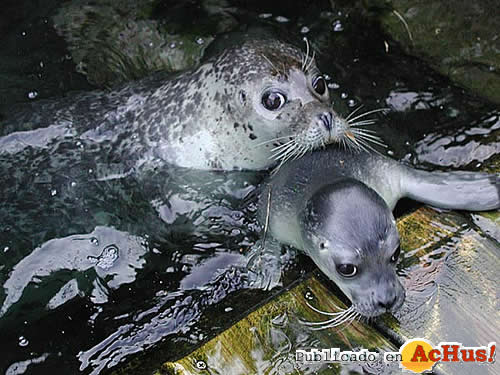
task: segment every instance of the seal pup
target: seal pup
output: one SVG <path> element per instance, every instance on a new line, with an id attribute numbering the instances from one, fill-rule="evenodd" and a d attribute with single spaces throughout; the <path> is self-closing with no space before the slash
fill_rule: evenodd
<path id="1" fill-rule="evenodd" d="M 285 164 L 269 181 L 262 194 L 259 204 L 259 217 L 269 235 L 282 244 L 290 245 L 308 255 L 326 276 L 336 283 L 353 304 L 350 308 L 341 313 L 326 313 L 336 316 L 328 321 L 322 328 L 354 319 L 359 316 L 374 317 L 387 311 L 394 312 L 403 304 L 405 293 L 395 273 L 395 267 L 400 253 L 398 232 L 392 210 L 400 198 L 407 197 L 441 208 L 468 210 L 489 210 L 500 208 L 500 175 L 468 172 L 430 172 L 414 169 L 379 154 L 368 152 L 357 152 L 330 147 Z M 273 270 L 268 272 L 276 272 L 276 267 L 268 267 Z"/>
<path id="2" fill-rule="evenodd" d="M 278 160 L 285 161 L 327 144 L 362 139 L 361 129 L 351 132 L 352 121 L 345 120 L 332 110 L 327 85 L 309 52 L 305 54 L 294 46 L 275 40 L 254 39 L 228 49 L 208 60 L 198 68 L 168 79 L 158 75 L 128 84 L 112 92 L 93 92 L 65 98 L 57 102 L 35 102 L 30 113 L 22 113 L 3 128 L 19 130 L 0 138 L 0 153 L 18 151 L 28 146 L 46 148 L 62 140 L 74 139 L 83 149 L 94 149 L 100 146 L 106 147 L 106 159 L 134 161 L 160 160 L 182 167 L 217 170 L 260 170 L 269 168 Z"/>

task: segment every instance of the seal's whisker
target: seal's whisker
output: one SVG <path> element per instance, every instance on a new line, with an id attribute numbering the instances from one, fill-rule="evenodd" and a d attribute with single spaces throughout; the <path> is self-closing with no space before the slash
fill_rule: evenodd
<path id="1" fill-rule="evenodd" d="M 321 314 L 329 316 L 336 316 L 340 314 L 342 314 L 349 309 L 343 309 L 334 304 L 333 303 L 334 307 L 342 311 L 333 313 L 320 310 L 318 309 L 313 306 L 306 300 L 305 302 L 308 307 L 310 308 L 314 311 Z"/>
<path id="2" fill-rule="evenodd" d="M 361 128 L 352 128 L 351 131 L 353 134 L 364 135 L 369 136 L 375 138 L 379 141 L 382 141 L 375 131 L 373 130 Z"/>
<path id="3" fill-rule="evenodd" d="M 355 129 L 359 132 L 365 134 L 365 133 L 368 134 L 374 134 L 376 137 L 378 133 L 375 130 L 362 128 L 360 129 Z"/>
<path id="4" fill-rule="evenodd" d="M 308 148 L 308 147 L 304 145 L 300 147 L 297 152 L 294 158 L 294 160 L 301 157 L 307 152 Z"/>
<path id="5" fill-rule="evenodd" d="M 331 321 L 324 322 L 323 326 L 322 327 L 318 327 L 314 326 L 310 327 L 311 330 L 319 330 L 336 327 L 341 325 L 346 322 L 350 320 L 358 314 L 358 312 L 353 309 L 351 310 L 346 310 L 346 313 L 342 316 L 329 320 Z"/>
<path id="6" fill-rule="evenodd" d="M 295 155 L 297 151 L 297 147 L 295 147 L 287 156 L 282 159 L 282 164 L 283 164 L 289 160 Z"/>
<path id="7" fill-rule="evenodd" d="M 349 122 L 348 120 L 357 112 L 362 108 L 365 106 L 362 104 L 359 106 L 349 114 L 348 115 L 345 119 L 348 123 Z"/>
<path id="8" fill-rule="evenodd" d="M 272 63 L 268 57 L 263 54 L 260 55 L 269 63 L 276 73 L 280 73 L 280 70 Z"/>
<path id="9" fill-rule="evenodd" d="M 360 131 L 359 129 L 355 132 L 353 128 L 353 132 L 358 138 L 359 139 L 364 139 L 364 140 L 378 145 L 382 147 L 387 148 L 387 145 L 384 144 L 382 139 L 379 137 L 375 135 L 366 133 L 366 131 Z"/>
<path id="10" fill-rule="evenodd" d="M 272 155 L 273 159 L 278 160 L 280 160 L 287 156 L 289 154 L 294 152 L 294 150 L 297 146 L 294 144 L 290 144 L 284 149 L 280 150 L 276 152 Z"/>
<path id="11" fill-rule="evenodd" d="M 358 137 L 358 141 L 364 151 L 368 152 L 371 151 L 376 153 L 380 155 L 381 155 L 378 151 L 369 144 L 367 140 L 360 138 L 362 137 Z"/>
<path id="12" fill-rule="evenodd" d="M 295 139 L 293 139 L 281 145 L 274 147 L 271 151 L 272 153 L 276 153 L 280 152 L 285 149 L 296 144 Z"/>
<path id="13" fill-rule="evenodd" d="M 271 150 L 272 153 L 276 153 L 277 151 L 282 150 L 286 148 L 295 143 L 295 140 L 291 140 L 281 145 L 277 146 Z"/>
<path id="14" fill-rule="evenodd" d="M 359 138 L 355 137 L 354 139 L 348 138 L 346 139 L 350 146 L 352 148 L 356 151 L 358 152 L 363 151 L 368 151 L 360 140 Z"/>
<path id="15" fill-rule="evenodd" d="M 302 71 L 306 72 L 305 68 L 307 65 L 309 57 L 309 53 L 310 49 L 309 42 L 307 37 L 304 37 L 303 39 L 306 45 L 306 53 L 304 57 L 304 59 L 302 65 Z"/>
<path id="16" fill-rule="evenodd" d="M 378 122 L 375 120 L 363 120 L 358 122 L 352 123 L 348 122 L 348 124 L 352 127 L 359 126 L 363 126 L 375 124 Z"/>
<path id="17" fill-rule="evenodd" d="M 282 158 L 289 153 L 295 151 L 293 150 L 297 147 L 296 143 L 290 143 L 285 147 L 281 149 L 274 151 L 273 150 L 272 158 L 276 159 L 280 159 Z"/>
<path id="18" fill-rule="evenodd" d="M 359 151 L 363 149 L 364 149 L 362 144 L 360 142 L 359 143 L 357 138 L 352 139 L 350 138 L 346 138 L 346 143 L 347 143 L 349 148 L 356 150 L 354 151 Z"/>
<path id="19" fill-rule="evenodd" d="M 354 121 L 358 119 L 374 113 L 386 111 L 389 109 L 387 108 L 380 108 L 378 109 L 377 109 L 365 112 L 355 117 L 350 119 L 349 122 L 350 122 Z"/>
<path id="20" fill-rule="evenodd" d="M 345 323 L 344 328 L 343 326 L 341 330 L 347 329 L 346 328 L 355 320 L 359 313 L 356 311 L 354 311 L 354 315 L 352 315 L 342 322 L 336 323 L 330 326 L 330 324 L 327 328 L 335 327 Z"/>
<path id="21" fill-rule="evenodd" d="M 305 71 L 307 73 L 314 62 L 315 60 L 315 51 L 313 50 L 312 56 L 310 60 L 308 65 L 306 66 Z"/>
<path id="22" fill-rule="evenodd" d="M 294 155 L 290 155 L 294 158 L 291 160 L 294 160 L 298 158 L 300 154 L 303 149 L 304 146 L 302 145 L 300 146 L 298 146 L 294 153 L 292 154 Z"/>
<path id="23" fill-rule="evenodd" d="M 354 311 L 354 310 L 350 308 L 348 309 L 343 311 L 337 316 L 333 318 L 322 321 L 314 322 L 299 320 L 301 324 L 306 325 L 311 327 L 318 326 L 325 326 L 335 322 L 340 321 L 344 319 Z"/>
<path id="24" fill-rule="evenodd" d="M 288 135 L 290 136 L 286 136 L 274 138 L 266 141 L 261 142 L 255 145 L 258 146 L 259 146 L 275 142 L 280 140 L 290 138 L 295 136 L 292 135 Z"/>
<path id="25" fill-rule="evenodd" d="M 334 322 L 333 322 L 326 327 L 323 328 L 332 328 L 338 326 L 345 323 L 345 322 L 349 322 L 348 324 L 355 318 L 358 313 L 357 311 L 353 309 L 349 313 L 345 314 L 345 316 L 343 319 L 337 320 Z"/>
<path id="26" fill-rule="evenodd" d="M 369 140 L 367 140 L 363 137 L 361 135 L 357 135 L 357 141 L 360 146 L 364 146 L 373 151 L 377 151 L 369 144 Z M 368 150 L 366 148 L 362 148 L 366 151 Z"/>
<path id="27" fill-rule="evenodd" d="M 283 165 L 286 161 L 287 161 L 292 157 L 295 155 L 295 150 L 293 149 L 281 156 L 276 158 L 276 160 L 280 160 Z"/>
<path id="28" fill-rule="evenodd" d="M 358 317 L 362 315 L 360 313 L 356 311 L 356 315 L 353 316 L 348 322 L 344 328 L 344 329 L 348 327 L 347 326 L 351 325 L 353 322 L 357 321 Z"/>

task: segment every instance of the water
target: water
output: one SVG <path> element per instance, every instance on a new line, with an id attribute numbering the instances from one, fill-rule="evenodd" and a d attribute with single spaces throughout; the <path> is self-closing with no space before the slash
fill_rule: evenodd
<path id="1" fill-rule="evenodd" d="M 212 173 L 160 167 L 138 174 L 129 174 L 119 165 L 102 165 L 91 159 L 67 158 L 51 164 L 45 154 L 25 150 L 14 157 L 0 156 L 1 213 L 0 226 L 0 289 L 2 346 L 0 370 L 9 374 L 36 373 L 102 373 L 125 360 L 136 358 L 143 350 L 154 348 L 162 362 L 187 352 L 281 288 L 268 292 L 242 290 L 244 275 L 239 267 L 244 264 L 245 255 L 261 234 L 255 219 L 255 191 L 265 174 Z M 306 4 L 254 2 L 250 5 L 239 5 L 241 25 L 265 26 L 278 36 L 290 38 L 299 45 L 304 34 L 316 46 L 320 68 L 327 74 L 336 109 L 345 115 L 362 103 L 366 110 L 388 106 L 389 112 L 379 118 L 378 132 L 390 147 L 383 152 L 413 165 L 429 169 L 461 168 L 473 170 L 498 163 L 500 115 L 498 108 L 469 95 L 417 59 L 406 56 L 372 24 L 348 7 L 331 8 L 329 1 Z M 17 108 L 14 104 L 43 99 L 74 89 L 89 89 L 84 79 L 71 71 L 64 46 L 46 22 L 56 2 L 31 7 L 30 15 L 19 13 L 24 4 L 7 3 L 5 8 L 15 10 L 17 23 L 6 21 L 0 63 L 13 83 L 11 88 L 3 86 L 0 112 L 6 117 Z M 452 312 L 453 299 L 436 300 L 436 268 L 447 267 L 439 276 L 448 289 L 462 288 L 468 283 L 460 278 L 458 287 L 449 281 L 465 272 L 451 244 L 431 253 L 425 269 L 407 261 L 400 265 L 402 274 L 414 282 L 409 305 L 429 300 L 444 307 L 443 314 Z M 406 316 L 411 332 L 419 332 L 428 320 L 429 306 L 425 306 Z M 302 270 L 312 268 L 309 262 L 293 265 L 283 281 L 285 286 Z M 488 241 L 488 248 L 497 249 L 498 241 L 475 233 L 478 241 Z M 67 143 L 67 150 L 77 155 L 81 145 Z M 450 326 L 440 326 L 433 337 L 441 337 Z M 276 331 L 275 343 L 282 345 L 281 335 Z M 476 296 L 482 296 L 482 291 L 470 291 Z"/>

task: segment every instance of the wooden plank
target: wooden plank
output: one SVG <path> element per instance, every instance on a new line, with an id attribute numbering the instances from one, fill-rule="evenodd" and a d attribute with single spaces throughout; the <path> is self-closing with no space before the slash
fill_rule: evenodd
<path id="1" fill-rule="evenodd" d="M 338 329 L 312 330 L 300 323 L 299 319 L 306 321 L 324 321 L 326 317 L 314 311 L 306 305 L 306 300 L 316 307 L 328 311 L 336 311 L 336 306 L 345 307 L 337 297 L 313 275 L 303 282 L 250 314 L 228 329 L 187 356 L 175 362 L 167 362 L 155 373 L 184 375 L 193 374 L 262 374 L 272 372 L 272 368 L 279 373 L 302 374 L 310 373 L 325 374 L 340 373 L 340 364 L 304 364 L 295 360 L 295 350 L 307 348 L 326 349 L 339 347 L 348 350 L 355 348 L 394 350 L 394 346 L 376 330 L 366 324 L 357 321 L 348 326 Z M 362 371 L 361 366 L 357 364 L 346 369 Z"/>

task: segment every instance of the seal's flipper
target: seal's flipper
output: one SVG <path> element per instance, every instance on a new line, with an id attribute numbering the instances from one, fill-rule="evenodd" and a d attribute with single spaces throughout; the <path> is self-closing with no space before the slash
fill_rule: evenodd
<path id="1" fill-rule="evenodd" d="M 408 168 L 405 168 L 406 172 L 401 181 L 403 189 L 403 195 L 413 199 L 433 206 L 450 209 L 456 209 L 474 211 L 480 211 L 496 209 L 500 208 L 500 175 L 474 172 L 430 172 Z"/>

